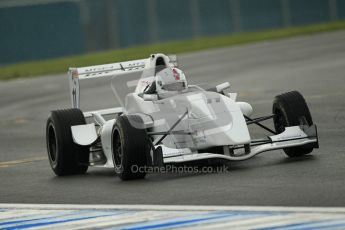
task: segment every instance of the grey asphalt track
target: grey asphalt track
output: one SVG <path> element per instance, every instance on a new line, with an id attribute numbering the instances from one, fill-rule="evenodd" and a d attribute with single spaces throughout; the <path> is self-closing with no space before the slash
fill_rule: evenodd
<path id="1" fill-rule="evenodd" d="M 266 205 L 293 206 L 345 206 L 345 31 L 339 31 L 310 36 L 306 36 L 271 42 L 263 42 L 230 48 L 225 48 L 181 55 L 180 62 L 187 75 L 190 83 L 207 83 L 213 85 L 227 81 L 232 85 L 232 91 L 239 92 L 238 100 L 251 103 L 255 111 L 254 116 L 269 114 L 274 96 L 284 91 L 299 90 L 304 95 L 309 105 L 314 121 L 318 125 L 320 141 L 320 149 L 315 150 L 311 155 L 296 160 L 287 158 L 281 150 L 265 153 L 247 161 L 230 163 L 228 173 L 178 174 L 151 174 L 144 180 L 123 182 L 109 169 L 92 168 L 86 175 L 60 178 L 54 176 L 47 159 L 45 145 L 45 124 L 50 110 L 70 107 L 67 76 L 44 77 L 0 83 L 0 203 L 61 203 L 84 204 L 182 204 L 205 205 Z M 89 94 L 84 101 L 96 108 L 103 108 L 116 102 L 111 98 L 107 98 L 101 93 L 110 87 L 93 82 L 85 85 L 83 93 Z M 259 130 L 253 128 L 253 135 L 258 136 Z"/>

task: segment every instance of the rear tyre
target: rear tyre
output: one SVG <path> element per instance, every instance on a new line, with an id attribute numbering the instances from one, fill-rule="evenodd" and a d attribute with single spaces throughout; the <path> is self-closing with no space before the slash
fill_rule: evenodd
<path id="1" fill-rule="evenodd" d="M 72 134 L 71 130 L 71 126 L 77 125 L 81 125 L 86 124 L 84 116 L 82 112 L 78 109 L 68 109 L 64 110 L 60 110 L 52 111 L 51 116 L 48 118 L 46 128 L 46 141 L 49 161 L 52 169 L 57 176 L 61 176 L 77 174 L 85 174 L 88 168 L 89 156 L 89 151 L 88 147 L 78 145 L 73 142 Z"/>
<path id="2" fill-rule="evenodd" d="M 115 169 L 116 174 L 123 180 L 128 180 L 145 178 L 146 174 L 144 168 L 147 164 L 147 161 L 149 154 L 150 149 L 149 148 L 146 130 L 143 126 L 143 121 L 139 116 L 133 115 L 127 116 L 123 115 L 119 116 L 113 128 L 112 139 L 112 143 L 113 161 Z"/>
<path id="3" fill-rule="evenodd" d="M 276 96 L 273 105 L 273 113 L 275 116 L 273 120 L 276 132 L 281 133 L 285 131 L 285 127 L 293 126 L 297 126 L 305 123 L 309 126 L 313 124 L 312 118 L 308 107 L 305 100 L 301 94 L 297 91 L 292 91 Z M 283 149 L 286 154 L 290 157 L 298 157 L 310 153 L 313 149 L 313 145 L 308 144 L 302 146 L 292 147 Z"/>

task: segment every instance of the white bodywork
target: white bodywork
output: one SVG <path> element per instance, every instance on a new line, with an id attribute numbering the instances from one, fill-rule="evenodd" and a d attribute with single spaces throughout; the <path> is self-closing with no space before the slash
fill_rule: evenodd
<path id="1" fill-rule="evenodd" d="M 169 98 L 156 101 L 145 101 L 135 93 L 128 95 L 126 99 L 126 114 L 132 114 L 143 113 L 151 116 L 154 122 L 151 132 L 163 132 L 167 130 L 188 110 L 188 115 L 176 126 L 174 130 L 187 130 L 193 134 L 189 135 L 170 135 L 162 142 L 166 147 L 179 149 L 184 148 L 202 149 L 214 146 L 231 145 L 245 144 L 250 143 L 250 136 L 241 109 L 236 102 L 225 96 L 214 92 L 207 92 L 202 90 L 198 91 L 187 92 Z"/>
<path id="2" fill-rule="evenodd" d="M 112 114 L 119 115 L 123 113 L 127 115 L 135 114 L 141 116 L 149 133 L 159 133 L 153 136 L 154 142 L 161 137 L 162 133 L 166 132 L 181 118 L 180 122 L 174 127 L 174 131 L 186 132 L 183 134 L 170 134 L 158 146 L 162 146 L 164 163 L 185 162 L 206 159 L 244 160 L 265 151 L 317 142 L 317 136 L 308 136 L 299 126 L 289 127 L 283 133 L 268 137 L 273 143 L 267 143 L 251 148 L 250 152 L 236 151 L 230 154 L 229 147 L 243 146 L 252 143 L 244 115 L 250 117 L 253 111 L 251 105 L 245 102 L 236 102 L 237 93 L 224 94 L 224 90 L 230 88 L 230 84 L 226 82 L 217 86 L 215 92 L 206 91 L 197 86 L 189 85 L 187 90 L 167 98 L 159 98 L 155 95 L 141 95 L 144 90 L 154 78 L 152 73 L 135 82 L 136 86 L 134 92 L 127 95 L 124 107 L 107 109 L 97 111 L 85 112 L 84 117 L 92 117 L 97 125 L 91 124 L 71 127 L 74 142 L 78 144 L 91 146 L 100 139 L 102 153 L 105 160 L 100 164 L 94 164 L 104 167 L 113 167 L 112 154 L 112 129 L 117 119 L 105 120 L 102 116 Z M 137 72 L 152 68 L 160 56 L 165 62 L 172 66 L 177 66 L 176 57 L 170 58 L 162 54 L 156 54 L 147 59 L 80 68 L 70 68 L 69 73 L 71 92 L 72 106 L 78 109 L 80 104 L 79 91 L 79 80 L 109 76 L 114 76 L 128 72 Z M 206 153 L 197 152 L 216 146 L 224 146 L 224 154 Z"/>

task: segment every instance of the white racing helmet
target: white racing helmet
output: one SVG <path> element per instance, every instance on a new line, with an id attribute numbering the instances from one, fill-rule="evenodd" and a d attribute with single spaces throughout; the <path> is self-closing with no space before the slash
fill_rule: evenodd
<path id="1" fill-rule="evenodd" d="M 156 81 L 157 93 L 174 92 L 179 92 L 184 90 L 187 89 L 187 81 L 185 75 L 180 69 L 167 67 L 160 71 L 156 74 Z"/>

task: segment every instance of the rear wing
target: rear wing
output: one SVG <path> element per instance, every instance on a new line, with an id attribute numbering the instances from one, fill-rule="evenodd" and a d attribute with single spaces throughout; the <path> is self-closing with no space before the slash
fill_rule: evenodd
<path id="1" fill-rule="evenodd" d="M 114 76 L 120 74 L 127 72 L 138 72 L 142 71 L 146 68 L 152 67 L 156 65 L 156 60 L 161 57 L 169 65 L 177 67 L 178 66 L 177 55 L 169 55 L 169 56 L 162 54 L 152 54 L 149 58 L 130 61 L 121 62 L 109 64 L 99 65 L 77 68 L 69 68 L 68 75 L 70 87 L 71 102 L 73 108 L 80 108 L 80 91 L 79 80 L 83 80 Z"/>

